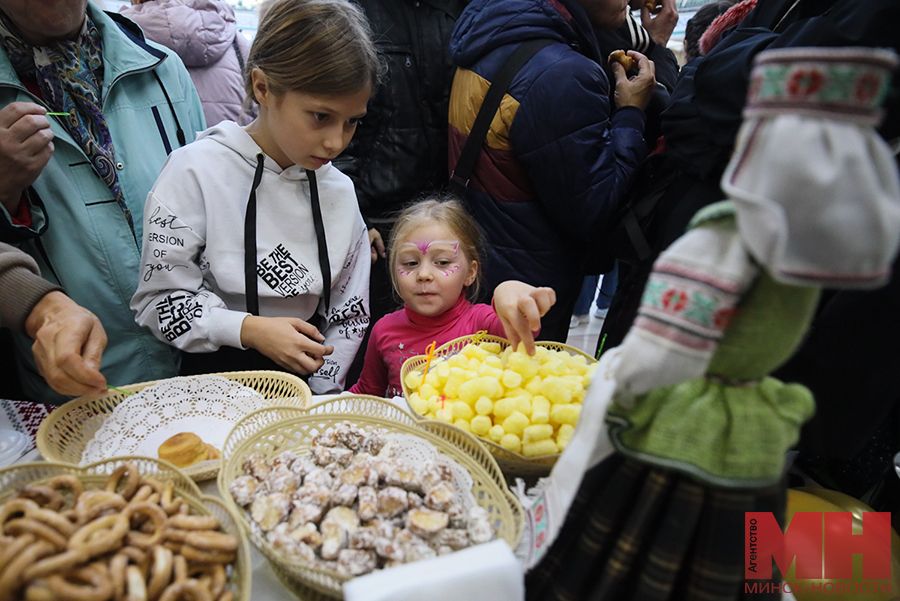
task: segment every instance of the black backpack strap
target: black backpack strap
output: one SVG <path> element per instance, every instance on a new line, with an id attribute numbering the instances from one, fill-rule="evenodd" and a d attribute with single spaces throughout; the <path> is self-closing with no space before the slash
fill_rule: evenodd
<path id="1" fill-rule="evenodd" d="M 475 121 L 450 177 L 450 190 L 462 198 L 473 172 L 491 123 L 509 86 L 517 72 L 541 49 L 556 42 L 548 39 L 535 39 L 522 44 L 514 50 L 500 69 L 491 84 L 478 112 Z"/>

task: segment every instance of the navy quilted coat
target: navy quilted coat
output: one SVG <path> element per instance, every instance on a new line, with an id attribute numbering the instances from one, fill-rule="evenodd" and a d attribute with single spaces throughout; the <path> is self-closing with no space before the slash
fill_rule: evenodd
<path id="1" fill-rule="evenodd" d="M 510 53 L 522 42 L 537 38 L 559 41 L 540 50 L 516 75 L 493 121 L 467 192 L 467 203 L 486 235 L 490 252 L 486 266 L 488 289 L 507 279 L 519 279 L 534 285 L 552 286 L 557 292 L 557 308 L 544 319 L 543 338 L 554 338 L 554 320 L 566 322 L 559 331 L 564 339 L 571 307 L 580 290 L 587 251 L 606 233 L 630 176 L 648 152 L 643 136 L 644 112 L 632 106 L 614 110 L 609 95 L 609 83 L 587 15 L 575 0 L 475 0 L 462 13 L 450 41 L 450 56 L 458 67 L 451 94 L 449 120 L 449 165 L 454 166 L 491 81 Z"/>

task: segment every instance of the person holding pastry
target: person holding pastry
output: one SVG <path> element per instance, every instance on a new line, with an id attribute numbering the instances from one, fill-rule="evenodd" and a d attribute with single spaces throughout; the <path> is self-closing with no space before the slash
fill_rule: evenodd
<path id="1" fill-rule="evenodd" d="M 515 74 L 501 103 L 500 114 L 490 125 L 464 194 L 467 209 L 484 232 L 487 244 L 484 269 L 489 291 L 508 280 L 522 281 L 534 286 L 554 288 L 558 301 L 542 319 L 541 339 L 566 342 L 570 321 L 585 275 L 610 269 L 611 258 L 598 247 L 598 240 L 610 232 L 619 201 L 637 167 L 648 153 L 645 110 L 656 89 L 655 66 L 644 54 L 632 53 L 640 68 L 629 77 L 616 66 L 614 94 L 605 62 L 610 51 L 601 51 L 596 34 L 597 30 L 614 31 L 625 23 L 628 13 L 628 0 L 473 0 L 462 12 L 448 46 L 457 69 L 450 97 L 449 122 L 449 165 L 456 166 L 471 133 L 488 86 L 497 82 L 506 59 L 528 39 L 549 39 Z"/>
<path id="2" fill-rule="evenodd" d="M 100 394 L 106 391 L 106 379 L 99 370 L 102 354 L 107 342 L 106 333 L 98 317 L 68 297 L 60 287 L 40 277 L 38 265 L 32 257 L 17 248 L 0 242 L 0 326 L 26 335 L 33 339 L 32 351 L 38 371 L 53 390 L 62 395 Z"/>

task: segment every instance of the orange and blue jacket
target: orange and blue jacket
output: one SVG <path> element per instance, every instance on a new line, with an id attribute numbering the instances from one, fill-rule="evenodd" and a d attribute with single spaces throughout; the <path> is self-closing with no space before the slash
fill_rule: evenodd
<path id="1" fill-rule="evenodd" d="M 511 52 L 522 42 L 538 37 L 559 41 L 540 50 L 515 76 L 492 123 L 467 191 L 466 203 L 486 234 L 489 253 L 486 265 L 488 289 L 509 278 L 556 288 L 559 303 L 580 290 L 585 251 L 600 240 L 613 221 L 616 205 L 637 166 L 648 154 L 643 135 L 645 113 L 634 106 L 612 110 L 608 83 L 595 38 L 585 12 L 575 0 L 474 0 L 460 16 L 448 47 L 457 69 L 451 94 L 449 114 L 449 168 L 453 169 L 490 83 Z"/>

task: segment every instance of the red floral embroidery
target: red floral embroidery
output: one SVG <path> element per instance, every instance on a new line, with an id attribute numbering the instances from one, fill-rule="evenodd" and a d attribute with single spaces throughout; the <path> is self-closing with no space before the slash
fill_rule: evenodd
<path id="1" fill-rule="evenodd" d="M 682 310 L 687 306 L 689 299 L 688 295 L 684 292 L 676 289 L 669 289 L 662 295 L 662 304 L 664 308 L 677 312 Z"/>
<path id="2" fill-rule="evenodd" d="M 715 326 L 720 329 L 725 329 L 728 325 L 736 312 L 736 308 L 724 308 L 715 312 L 713 319 Z"/>
<path id="3" fill-rule="evenodd" d="M 870 102 L 876 97 L 880 90 L 881 86 L 882 78 L 876 75 L 869 73 L 861 76 L 856 83 L 855 94 L 857 99 L 862 102 Z"/>
<path id="4" fill-rule="evenodd" d="M 791 76 L 787 84 L 787 89 L 790 94 L 794 96 L 806 96 L 814 94 L 822 88 L 825 82 L 825 77 L 820 71 L 812 69 L 813 70 L 798 70 Z"/>

